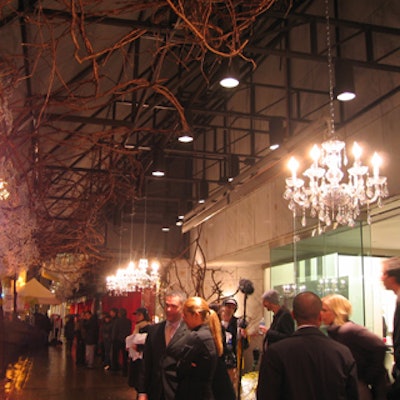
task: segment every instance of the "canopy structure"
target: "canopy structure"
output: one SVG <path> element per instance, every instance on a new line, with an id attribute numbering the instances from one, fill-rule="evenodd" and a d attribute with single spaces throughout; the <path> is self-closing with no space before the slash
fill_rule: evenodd
<path id="1" fill-rule="evenodd" d="M 61 303 L 51 291 L 49 290 L 34 278 L 29 281 L 18 291 L 18 295 L 22 298 L 22 297 L 27 301 L 33 301 L 37 304 L 42 304 L 55 305 Z"/>

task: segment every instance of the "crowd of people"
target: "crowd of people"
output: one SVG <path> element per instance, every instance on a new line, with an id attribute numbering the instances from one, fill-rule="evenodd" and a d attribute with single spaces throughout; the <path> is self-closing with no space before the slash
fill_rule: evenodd
<path id="1" fill-rule="evenodd" d="M 128 385 L 135 388 L 139 399 L 185 399 L 189 398 L 204 399 L 236 400 L 237 385 L 237 351 L 241 332 L 239 319 L 234 315 L 238 306 L 236 300 L 232 298 L 227 299 L 215 309 L 200 297 L 188 297 L 180 291 L 171 291 L 166 294 L 164 307 L 165 321 L 153 325 L 147 308 L 139 307 L 135 312 L 135 324 L 133 329 L 125 309 L 113 309 L 103 313 L 99 319 L 88 309 L 79 315 L 67 315 L 63 329 L 67 354 L 71 355 L 77 364 L 90 369 L 94 368 L 96 363 L 96 355 L 101 357 L 102 366 L 105 371 L 118 371 L 127 377 Z"/>
<path id="2" fill-rule="evenodd" d="M 166 294 L 165 299 L 165 310 L 166 320 L 150 326 L 148 330 L 143 353 L 143 362 L 137 389 L 139 400 L 154 400 L 193 399 L 205 400 L 209 399 L 234 400 L 236 396 L 234 385 L 230 378 L 225 360 L 226 344 L 232 344 L 232 335 L 228 335 L 229 340 L 226 339 L 220 317 L 214 309 L 203 299 L 199 297 L 186 298 L 184 294 L 178 291 L 173 291 Z"/>
<path id="3" fill-rule="evenodd" d="M 102 365 L 105 370 L 116 371 L 121 371 L 124 376 L 128 376 L 128 354 L 125 341 L 126 337 L 132 333 L 132 322 L 127 316 L 127 311 L 123 308 L 119 309 L 113 308 L 108 312 L 104 312 L 100 319 L 89 310 L 85 310 L 79 315 L 67 315 L 64 327 L 64 335 L 66 342 L 67 353 L 73 355 L 77 365 L 83 365 L 90 369 L 95 368 L 96 355 L 101 355 Z"/>
<path id="4" fill-rule="evenodd" d="M 202 297 L 188 297 L 180 291 L 171 290 L 164 295 L 164 320 L 158 323 L 152 323 L 148 310 L 140 306 L 135 312 L 135 323 L 134 328 L 125 309 L 112 309 L 102 314 L 100 318 L 87 309 L 80 316 L 67 315 L 63 328 L 67 354 L 73 356 L 77 364 L 89 368 L 100 367 L 96 361 L 100 355 L 102 368 L 106 371 L 117 371 L 127 378 L 127 384 L 135 388 L 138 400 L 234 400 L 238 398 L 238 367 L 241 348 L 247 339 L 244 322 L 235 316 L 238 306 L 235 298 L 228 298 L 221 304 L 209 304 Z M 388 349 L 382 338 L 362 326 L 351 321 L 352 305 L 347 298 L 339 294 L 333 294 L 322 298 L 310 291 L 301 292 L 294 297 L 291 311 L 283 304 L 281 295 L 275 290 L 266 290 L 261 299 L 263 307 L 274 315 L 270 327 L 260 326 L 264 338 L 256 392 L 256 400 L 303 400 L 332 399 L 387 400 L 400 399 L 400 258 L 394 257 L 383 262 L 382 281 L 387 290 L 391 290 L 398 296 L 393 324 L 393 342 L 394 364 L 392 372 L 385 367 L 385 359 Z M 51 328 L 47 321 L 36 315 L 37 326 L 49 334 Z M 62 325 L 56 325 L 50 334 L 57 338 Z"/>
<path id="5" fill-rule="evenodd" d="M 383 339 L 362 326 L 351 321 L 352 306 L 349 300 L 340 294 L 333 294 L 322 298 L 309 290 L 296 295 L 293 301 L 293 310 L 289 311 L 281 302 L 281 295 L 276 290 L 268 290 L 262 297 L 262 305 L 274 314 L 271 326 L 263 328 L 264 341 L 256 394 L 258 400 L 349 399 L 370 400 L 399 399 L 400 305 L 400 258 L 394 258 L 383 262 L 382 281 L 386 289 L 395 291 L 397 298 L 397 307 L 395 312 L 393 339 L 394 363 L 393 371 L 388 371 L 384 364 L 388 349 Z M 216 400 L 235 399 L 238 395 L 234 375 L 229 373 L 230 368 L 237 368 L 237 363 L 232 362 L 238 350 L 238 338 L 243 334 L 239 319 L 233 315 L 238 308 L 235 299 L 226 299 L 222 306 L 209 305 L 204 299 L 197 297 L 186 298 L 180 293 L 168 293 L 165 300 L 166 321 L 148 327 L 143 353 L 143 361 L 137 387 L 138 400 L 158 400 L 189 399 Z"/>
<path id="6" fill-rule="evenodd" d="M 400 399 L 400 257 L 394 257 L 382 262 L 382 281 L 386 289 L 393 291 L 397 295 L 393 326 L 393 349 L 394 361 L 393 370 L 388 371 L 385 365 L 385 359 L 388 349 L 384 342 L 383 338 L 371 332 L 364 327 L 351 321 L 352 306 L 349 300 L 340 294 L 333 294 L 320 298 L 314 292 L 301 292 L 293 299 L 293 310 L 291 314 L 280 302 L 279 293 L 271 289 L 263 295 L 263 306 L 274 313 L 273 321 L 269 329 L 264 329 L 265 336 L 263 353 L 259 373 L 257 389 L 257 400 L 333 399 L 386 400 Z M 294 331 L 294 325 L 290 320 L 292 315 L 298 327 Z"/>
<path id="7" fill-rule="evenodd" d="M 264 328 L 263 351 L 259 373 L 256 396 L 258 400 L 349 399 L 370 400 L 399 399 L 400 305 L 400 258 L 394 258 L 383 262 L 382 281 L 386 289 L 394 291 L 397 296 L 397 305 L 394 318 L 393 342 L 394 360 L 393 372 L 385 368 L 385 357 L 388 350 L 382 338 L 369 331 L 364 327 L 351 321 L 352 304 L 342 295 L 334 294 L 322 298 L 310 291 L 301 292 L 295 296 L 291 313 L 281 302 L 279 293 L 271 289 L 262 296 L 262 305 L 274 315 L 270 328 Z M 185 300 L 179 293 L 171 293 L 165 298 L 166 320 L 149 328 L 143 354 L 142 374 L 137 389 L 140 400 L 202 399 L 202 400 L 236 399 L 234 380 L 227 379 L 229 366 L 226 362 L 226 355 L 242 331 L 237 318 L 231 319 L 238 306 L 233 299 L 226 300 L 222 308 L 210 307 L 204 299 L 193 297 Z"/>

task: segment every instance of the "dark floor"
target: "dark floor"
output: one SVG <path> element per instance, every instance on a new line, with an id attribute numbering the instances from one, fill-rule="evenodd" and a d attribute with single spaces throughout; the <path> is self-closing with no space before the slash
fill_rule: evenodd
<path id="1" fill-rule="evenodd" d="M 104 371 L 99 360 L 97 368 L 87 369 L 81 366 L 77 366 L 71 356 L 67 355 L 64 346 L 50 346 L 33 355 L 20 357 L 18 362 L 9 367 L 6 380 L 0 384 L 0 400 L 109 400 L 134 400 L 136 396 L 135 390 L 127 385 L 127 379 L 119 373 Z"/>

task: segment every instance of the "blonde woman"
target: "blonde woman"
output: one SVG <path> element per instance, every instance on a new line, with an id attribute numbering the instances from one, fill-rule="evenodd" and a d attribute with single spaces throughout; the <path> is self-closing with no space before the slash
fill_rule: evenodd
<path id="1" fill-rule="evenodd" d="M 190 330 L 191 331 L 186 341 L 179 358 L 177 371 L 178 377 L 178 386 L 175 399 L 178 400 L 214 400 L 215 398 L 213 391 L 213 381 L 219 358 L 223 353 L 223 345 L 221 328 L 221 324 L 218 315 L 212 310 L 204 299 L 199 297 L 189 297 L 185 303 L 183 309 L 183 319 Z"/>
<path id="2" fill-rule="evenodd" d="M 353 323 L 350 319 L 352 308 L 350 301 L 343 296 L 338 294 L 326 296 L 322 299 L 323 305 L 321 314 L 323 323 L 327 326 L 328 335 L 333 339 L 347 346 L 351 351 L 356 362 L 359 382 L 359 396 L 360 400 L 382 400 L 386 399 L 386 382 L 387 372 L 384 365 L 384 360 L 386 351 L 386 347 L 382 339 L 373 333 L 369 331 L 363 326 Z"/>

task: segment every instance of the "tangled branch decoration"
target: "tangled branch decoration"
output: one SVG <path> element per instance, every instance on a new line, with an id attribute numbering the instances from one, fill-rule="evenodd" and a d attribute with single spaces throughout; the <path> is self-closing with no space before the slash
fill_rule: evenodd
<path id="1" fill-rule="evenodd" d="M 142 163 L 140 150 L 126 150 L 122 144 L 130 134 L 137 132 L 154 135 L 142 115 L 146 110 L 143 104 L 152 96 L 175 109 L 180 120 L 175 133 L 188 130 L 184 109 L 177 95 L 166 86 L 163 66 L 167 59 L 184 69 L 191 60 L 199 61 L 198 68 L 203 69 L 206 55 L 212 54 L 223 59 L 238 57 L 248 61 L 243 52 L 247 44 L 247 36 L 257 19 L 273 5 L 275 0 L 244 1 L 236 0 L 217 2 L 206 0 L 123 1 L 117 2 L 104 0 L 54 1 L 50 10 L 46 1 L 38 0 L 22 8 L 14 9 L 11 1 L 0 4 L 0 34 L 3 38 L 0 49 L 5 58 L 0 60 L 0 153 L 13 167 L 18 181 L 24 180 L 27 211 L 34 222 L 31 231 L 32 239 L 40 238 L 37 244 L 38 255 L 31 260 L 53 260 L 61 253 L 81 254 L 87 262 L 95 262 L 107 256 L 104 252 L 104 226 L 110 206 L 129 201 L 141 191 L 146 166 Z M 88 119 L 111 117 L 125 122 L 130 121 L 132 125 L 95 128 L 84 123 Z M 141 39 L 150 38 L 140 55 L 148 64 L 139 77 L 134 74 L 136 66 L 132 54 Z M 133 99 L 138 103 L 134 113 L 130 110 L 116 117 L 115 103 Z M 170 129 L 160 129 L 155 133 L 164 135 L 167 141 L 173 136 Z M 5 258 L 5 249 L 0 249 L 0 255 Z M 203 289 L 199 287 L 195 290 L 201 293 Z"/>

